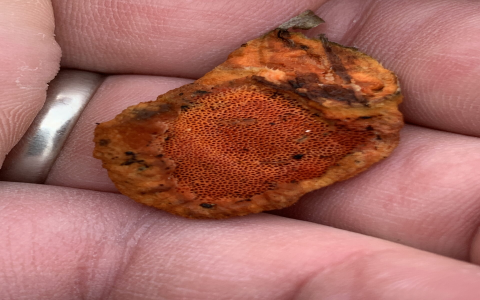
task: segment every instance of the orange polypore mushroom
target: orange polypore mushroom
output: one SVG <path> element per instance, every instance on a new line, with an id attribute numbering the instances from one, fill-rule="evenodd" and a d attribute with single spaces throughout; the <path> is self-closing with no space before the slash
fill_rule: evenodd
<path id="1" fill-rule="evenodd" d="M 143 103 L 128 108 L 112 120 L 101 124 L 95 130 L 95 157 L 101 159 L 111 178 L 121 192 L 135 200 L 185 217 L 196 218 L 224 218 L 286 207 L 293 204 L 305 193 L 354 176 L 390 154 L 398 143 L 400 130 L 404 122 L 397 108 L 402 98 L 396 76 L 375 60 L 353 48 L 342 47 L 323 38 L 309 39 L 299 33 L 287 31 L 290 27 L 306 29 L 318 25 L 321 19 L 307 11 L 263 36 L 244 44 L 230 55 L 226 61 L 193 83 L 168 92 L 151 102 Z"/>

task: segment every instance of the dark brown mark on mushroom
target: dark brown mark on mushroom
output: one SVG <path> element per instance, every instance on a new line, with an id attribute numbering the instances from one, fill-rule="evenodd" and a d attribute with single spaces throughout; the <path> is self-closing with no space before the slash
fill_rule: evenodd
<path id="1" fill-rule="evenodd" d="M 330 47 L 328 39 L 324 36 L 320 36 L 320 40 L 325 50 L 325 52 L 333 70 L 339 76 L 344 80 L 344 83 L 349 84 L 351 83 L 351 77 L 342 62 L 340 58 L 336 55 L 331 47 Z"/>
<path id="2" fill-rule="evenodd" d="M 216 204 L 206 203 L 201 203 L 200 206 L 204 208 L 209 209 L 213 208 L 215 205 Z"/>
<path id="3" fill-rule="evenodd" d="M 236 201 L 236 203 L 247 202 L 253 201 L 250 199 L 241 199 L 243 200 Z"/>
<path id="4" fill-rule="evenodd" d="M 279 29 L 277 35 L 278 38 L 285 42 L 286 45 L 290 47 L 294 47 L 295 45 L 294 41 L 293 41 L 289 38 L 291 37 L 289 32 L 287 30 Z"/>
<path id="5" fill-rule="evenodd" d="M 194 92 L 193 92 L 191 96 L 194 97 L 195 97 L 207 94 L 207 93 L 211 93 L 210 92 L 203 90 L 198 90 Z"/>
<path id="6" fill-rule="evenodd" d="M 143 160 L 137 160 L 136 155 L 134 152 L 130 151 L 126 151 L 125 154 L 130 157 L 124 162 L 120 164 L 123 166 L 127 166 L 130 165 L 134 163 L 142 163 L 145 161 Z M 145 164 L 142 164 L 146 167 L 149 167 Z"/>
<path id="7" fill-rule="evenodd" d="M 292 158 L 296 160 L 299 160 L 303 158 L 305 154 L 295 154 L 297 155 L 293 155 Z"/>

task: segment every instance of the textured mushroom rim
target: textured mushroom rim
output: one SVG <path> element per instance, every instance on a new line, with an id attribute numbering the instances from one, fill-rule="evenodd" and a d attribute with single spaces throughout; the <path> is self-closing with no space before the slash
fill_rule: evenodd
<path id="1" fill-rule="evenodd" d="M 250 75 L 258 76 L 260 80 L 284 90 L 292 90 L 313 100 L 322 101 L 327 98 L 329 103 L 333 100 L 340 106 L 368 106 L 382 101 L 386 97 L 396 92 L 398 88 L 397 79 L 393 73 L 383 68 L 381 64 L 369 56 L 353 48 L 345 48 L 322 37 L 318 39 L 309 39 L 300 33 L 284 31 L 277 29 L 258 39 L 252 40 L 230 54 L 229 59 L 196 82 L 211 85 L 219 83 L 216 75 L 219 71 L 223 73 L 222 77 L 232 79 L 243 77 Z M 259 75 L 263 69 L 284 72 L 285 78 L 278 82 L 271 82 Z M 257 56 L 257 60 L 246 60 L 246 57 Z M 379 87 L 371 84 L 372 79 L 375 84 L 386 83 Z M 325 75 L 332 77 L 333 81 L 325 79 Z M 251 65 L 245 68 L 246 63 Z M 363 92 L 364 88 L 367 93 Z M 260 55 L 259 51 L 263 51 Z"/>

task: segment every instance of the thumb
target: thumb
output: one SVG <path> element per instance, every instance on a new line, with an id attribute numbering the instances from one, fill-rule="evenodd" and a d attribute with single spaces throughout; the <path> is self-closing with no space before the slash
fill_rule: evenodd
<path id="1" fill-rule="evenodd" d="M 0 0 L 0 39 L 2 47 L 0 49 L 0 61 L 2 66 L 0 72 L 0 165 L 2 164 L 5 156 L 23 135 L 45 101 L 47 86 L 48 82 L 53 79 L 59 68 L 61 50 L 54 38 L 54 19 L 51 1 L 46 0 L 30 1 L 22 1 Z"/>

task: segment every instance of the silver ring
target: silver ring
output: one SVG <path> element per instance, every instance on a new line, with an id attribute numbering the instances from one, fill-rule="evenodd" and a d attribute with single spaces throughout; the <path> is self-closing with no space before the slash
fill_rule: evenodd
<path id="1" fill-rule="evenodd" d="M 86 105 L 106 77 L 97 73 L 75 70 L 61 70 L 49 85 L 46 101 L 44 105 L 25 134 L 14 148 L 8 154 L 0 171 L 0 180 L 20 182 L 39 183 L 44 183 L 53 164 Z"/>

